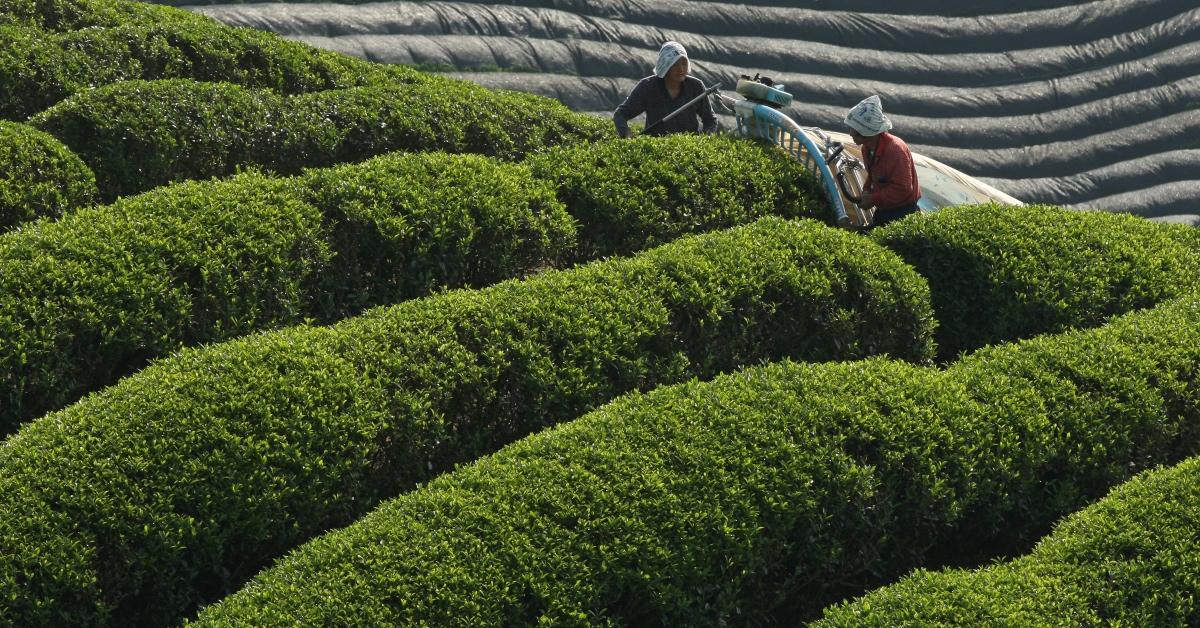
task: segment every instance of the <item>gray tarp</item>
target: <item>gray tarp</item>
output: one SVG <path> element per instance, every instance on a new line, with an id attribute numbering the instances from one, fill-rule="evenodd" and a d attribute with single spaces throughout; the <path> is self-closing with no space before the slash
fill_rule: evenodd
<path id="1" fill-rule="evenodd" d="M 659 43 L 672 38 L 687 45 L 698 78 L 731 89 L 740 75 L 758 72 L 785 83 L 797 102 L 786 111 L 800 123 L 839 128 L 844 110 L 869 94 L 880 93 L 899 133 L 916 149 L 1028 201 L 1122 209 L 1149 216 L 1200 214 L 1200 197 L 1196 194 L 1200 157 L 1200 8 L 1195 0 L 1102 0 L 1078 4 L 1056 0 L 1016 3 L 979 0 L 951 3 L 929 0 L 901 3 L 866 0 L 797 2 L 802 8 L 775 7 L 783 1 L 743 5 L 697 0 L 528 0 L 499 4 L 479 2 L 388 2 L 353 5 L 310 3 L 192 6 L 226 23 L 273 31 L 311 44 L 378 61 L 439 68 L 482 84 L 549 95 L 580 111 L 611 111 L 639 77 L 648 75 Z"/>

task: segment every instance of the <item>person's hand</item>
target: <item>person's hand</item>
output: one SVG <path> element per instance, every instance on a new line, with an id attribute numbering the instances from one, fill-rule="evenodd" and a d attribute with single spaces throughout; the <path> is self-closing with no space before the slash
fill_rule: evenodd
<path id="1" fill-rule="evenodd" d="M 620 137 L 626 139 L 630 139 L 634 137 L 634 133 L 630 128 L 620 133 Z"/>
<path id="2" fill-rule="evenodd" d="M 861 196 L 861 199 L 858 205 L 860 208 L 865 210 L 875 208 L 875 200 L 873 194 L 864 192 Z"/>

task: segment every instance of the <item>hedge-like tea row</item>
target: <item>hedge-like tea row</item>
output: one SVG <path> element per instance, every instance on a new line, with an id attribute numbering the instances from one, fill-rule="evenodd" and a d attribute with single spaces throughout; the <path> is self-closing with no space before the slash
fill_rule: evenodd
<path id="1" fill-rule="evenodd" d="M 652 244 L 669 242 L 683 234 L 732 226 L 763 215 L 798 215 L 802 211 L 808 216 L 832 224 L 833 215 L 819 192 L 815 194 L 801 163 L 772 147 L 765 150 L 767 159 L 749 152 L 748 142 L 717 138 L 670 136 L 664 138 L 642 137 L 633 142 L 619 141 L 568 146 L 528 159 L 535 177 L 555 183 L 560 198 L 580 222 L 581 243 L 592 248 L 580 251 L 579 256 L 586 259 L 601 254 L 628 253 Z"/>
<path id="2" fill-rule="evenodd" d="M 826 204 L 810 200 L 811 180 L 797 161 L 769 145 L 723 137 L 706 137 L 693 134 L 550 148 L 529 162 L 534 179 L 554 187 L 579 232 L 570 243 L 543 245 L 536 250 L 569 251 L 559 260 L 545 259 L 560 267 L 605 256 L 633 253 L 689 234 L 728 228 L 768 216 L 833 220 Z M 459 188 L 439 189 L 432 178 L 414 189 L 413 183 L 384 168 L 364 169 L 353 165 L 310 171 L 303 186 L 314 191 L 305 197 L 328 215 L 351 214 L 336 234 L 338 257 L 349 270 L 339 272 L 321 297 L 333 300 L 346 316 L 376 302 L 394 302 L 408 295 L 428 293 L 438 286 L 486 285 L 515 275 L 523 266 L 498 266 L 493 259 L 464 257 L 468 251 L 449 251 L 461 240 L 481 240 L 506 231 L 477 221 L 454 224 L 450 219 L 465 201 Z M 438 238 L 415 238 L 402 250 L 377 244 L 380 234 L 409 231 L 418 220 L 438 220 L 444 224 L 424 229 Z M 453 259 L 471 281 L 426 269 L 422 275 L 403 262 L 409 258 Z M 428 205 L 425 216 L 396 219 L 389 214 L 391 205 L 415 205 L 419 200 Z M 461 180 L 462 190 L 487 189 L 494 184 L 483 170 L 475 181 Z M 399 286 L 393 297 L 362 302 L 361 295 L 376 295 L 387 286 Z M 587 189 L 594 187 L 609 191 L 602 211 Z M 549 164 L 574 164 L 588 177 L 574 177 Z M 517 216 L 493 216 L 493 220 L 513 220 Z M 568 225 L 550 232 L 571 232 Z M 531 268 L 537 259 L 523 258 Z"/>
<path id="3" fill-rule="evenodd" d="M 1196 558 L 1200 553 L 1200 459 L 1193 458 L 1174 467 L 1145 473 L 1125 484 L 1099 502 L 1065 520 L 1030 556 L 977 571 L 918 572 L 891 586 L 875 591 L 859 600 L 829 609 L 818 626 L 956 626 L 979 625 L 1063 626 L 1194 626 L 1200 624 L 1200 567 Z"/>
<path id="4" fill-rule="evenodd" d="M 328 322 L 371 305 L 424 295 L 437 286 L 483 285 L 551 264 L 574 242 L 574 226 L 549 185 L 533 180 L 526 168 L 472 156 L 398 154 L 328 172 L 315 171 L 296 179 L 273 179 L 249 172 L 227 181 L 180 184 L 122 200 L 110 206 L 76 212 L 55 223 L 38 221 L 0 239 L 0 431 L 9 432 L 18 424 L 105 385 L 180 346 L 220 340 L 267 327 L 297 323 L 308 318 Z"/>
<path id="5" fill-rule="evenodd" d="M 244 281 L 236 294 L 226 296 L 202 286 L 204 305 L 180 302 L 161 286 L 195 283 L 197 269 L 216 265 L 230 286 L 242 265 L 224 267 L 221 259 L 204 260 L 198 249 L 223 257 L 239 257 L 254 268 L 271 263 L 273 251 L 246 248 L 266 226 L 252 216 L 238 218 L 238 197 L 251 194 L 260 177 L 246 177 L 227 184 L 196 184 L 122 200 L 114 210 L 103 209 L 0 242 L 0 324 L 12 335 L 0 338 L 0 432 L 61 405 L 138 368 L 147 360 L 185 344 L 223 339 L 252 329 L 295 322 L 306 316 L 327 323 L 371 306 L 423 295 L 436 287 L 481 286 L 534 269 L 579 260 L 579 249 L 605 255 L 614 252 L 576 237 L 546 183 L 530 178 L 529 170 L 476 157 L 396 154 L 358 165 L 310 171 L 292 183 L 269 183 L 280 195 L 266 194 L 255 203 L 296 203 L 291 211 L 305 213 L 316 208 L 324 227 L 303 236 L 333 247 L 334 259 L 311 249 L 319 274 L 305 266 L 281 294 L 260 290 L 252 300 Z M 657 157 L 686 150 L 691 161 L 682 167 L 708 171 L 725 163 L 737 187 L 732 195 L 715 189 L 713 180 L 692 180 L 692 188 L 675 188 L 665 202 L 705 186 L 724 203 L 704 205 L 716 218 L 698 220 L 706 226 L 725 226 L 734 221 L 748 222 L 763 215 L 811 216 L 820 211 L 793 204 L 808 179 L 797 180 L 779 151 L 750 142 L 690 135 L 615 143 L 615 147 L 648 160 L 642 170 L 663 178 L 640 177 L 636 183 L 650 189 L 666 185 L 673 174 L 654 163 Z M 620 220 L 643 209 L 641 197 L 632 194 L 613 204 L 611 214 L 587 214 L 589 234 L 617 232 Z M 624 171 L 594 172 L 594 182 L 611 190 L 629 186 Z M 689 226 L 676 221 L 644 235 L 647 240 Z M 209 233 L 213 211 L 226 216 L 224 226 Z M 233 305 L 256 314 L 228 316 Z M 291 304 L 283 308 L 266 305 L 281 298 Z M 612 152 L 612 146 L 597 144 L 597 151 Z"/>
<path id="6" fill-rule="evenodd" d="M 313 541 L 255 578 L 246 588 L 200 615 L 200 625 L 621 625 L 792 625 L 815 616 L 827 605 L 925 564 L 995 555 L 1012 549 L 1139 470 L 1200 450 L 1200 298 L 1192 297 L 1118 319 L 1102 329 L 1072 332 L 984 350 L 945 371 L 878 359 L 821 365 L 784 363 L 623 398 L 561 428 L 535 436 L 387 503 L 354 525 Z"/>
<path id="7" fill-rule="evenodd" d="M 102 197 L 109 200 L 176 181 L 226 175 L 249 165 L 280 174 L 293 174 L 304 168 L 359 161 L 395 150 L 467 152 L 517 159 L 530 152 L 563 143 L 598 139 L 610 134 L 609 125 L 597 118 L 575 113 L 548 99 L 509 92 L 496 92 L 462 82 L 430 79 L 428 83 L 330 90 L 284 98 L 269 90 L 244 88 L 240 85 L 178 79 L 157 81 L 124 81 L 79 94 L 31 118 L 33 125 L 57 137 L 79 154 L 95 173 Z"/>
<path id="8" fill-rule="evenodd" d="M 290 94 L 384 83 L 412 83 L 427 80 L 424 75 L 402 66 L 381 65 L 322 50 L 260 31 L 230 28 L 207 20 L 192 22 L 95 28 L 65 33 L 51 33 L 32 27 L 0 27 L 0 40 L 7 42 L 0 52 L 0 118 L 23 120 L 78 92 L 119 81 L 139 79 L 190 78 L 203 81 L 223 81 Z"/>
<path id="9" fill-rule="evenodd" d="M 295 95 L 288 100 L 289 130 L 299 137 L 286 145 L 286 158 L 316 167 L 360 160 L 385 152 L 397 150 L 436 150 L 477 153 L 517 160 L 541 149 L 614 137 L 610 121 L 572 111 L 556 100 L 520 92 L 487 89 L 465 81 L 429 77 L 424 85 L 372 86 Z"/>
<path id="10" fill-rule="evenodd" d="M 320 288 L 309 295 L 311 315 L 326 323 L 359 313 L 371 305 L 388 304 L 431 293 L 440 288 L 479 287 L 560 264 L 577 242 L 577 226 L 549 183 L 535 179 L 526 167 L 472 155 L 390 153 L 363 163 L 306 171 L 298 180 L 300 195 L 324 214 L 334 258 L 320 278 Z"/>
<path id="11" fill-rule="evenodd" d="M 83 161 L 52 136 L 23 124 L 0 121 L 0 233 L 26 221 L 42 216 L 56 217 L 67 210 L 93 203 L 97 194 L 95 177 Z"/>
<path id="12" fill-rule="evenodd" d="M 196 22 L 205 19 L 177 9 L 145 3 L 125 0 L 0 0 L 0 25 L 12 25 L 31 26 L 50 31 L 72 31 L 92 27 L 113 27 L 125 24 L 140 24 Z"/>
<path id="13" fill-rule="evenodd" d="M 941 361 L 987 345 L 1069 328 L 1097 326 L 1112 315 L 1152 306 L 1164 299 L 1184 293 L 1200 283 L 1200 248 L 1171 231 L 1196 231 L 1188 226 L 1167 226 L 1129 215 L 1098 212 L 1073 212 L 1046 206 L 1009 207 L 992 205 L 948 208 L 918 219 L 895 223 L 874 233 L 875 240 L 893 250 L 929 279 L 939 326 L 936 337 Z"/>
<path id="14" fill-rule="evenodd" d="M 268 89 L 247 89 L 230 83 L 211 83 L 177 79 L 161 81 L 126 81 L 93 90 L 63 102 L 31 119 L 31 124 L 60 139 L 80 155 L 96 174 L 98 186 L 106 201 L 152 189 L 174 181 L 204 179 L 232 174 L 240 166 L 260 166 L 278 160 L 285 131 L 280 122 L 285 99 Z M 295 164 L 295 171 L 305 164 Z"/>
<path id="15" fill-rule="evenodd" d="M 298 327 L 182 352 L 68 408 L 26 425 L 0 448 L 0 601 L 0 621 L 22 624 L 164 624 L 238 586 L 268 561 L 308 537 L 355 520 L 380 500 L 518 437 L 592 408 L 624 392 L 785 356 L 815 360 L 851 358 L 882 352 L 922 361 L 932 357 L 929 298 L 924 281 L 889 252 L 864 238 L 816 224 L 770 218 L 733 230 L 684 239 L 649 252 L 472 291 L 456 291 L 376 310 L 329 328 Z"/>

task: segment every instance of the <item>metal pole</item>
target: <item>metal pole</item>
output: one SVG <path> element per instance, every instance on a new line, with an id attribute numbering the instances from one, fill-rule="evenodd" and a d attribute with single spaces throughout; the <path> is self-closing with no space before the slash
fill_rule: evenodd
<path id="1" fill-rule="evenodd" d="M 657 126 L 672 119 L 687 110 L 698 102 L 706 97 L 710 94 L 720 89 L 720 84 L 714 84 L 713 86 L 706 88 L 703 92 L 680 107 L 644 129 L 642 129 L 644 134 Z"/>

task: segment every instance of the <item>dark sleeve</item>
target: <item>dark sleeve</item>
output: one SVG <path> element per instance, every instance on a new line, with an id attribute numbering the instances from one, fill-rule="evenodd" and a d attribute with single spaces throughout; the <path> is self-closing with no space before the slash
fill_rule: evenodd
<path id="1" fill-rule="evenodd" d="M 624 135 L 629 129 L 627 121 L 645 112 L 649 82 L 643 78 L 633 89 L 622 104 L 618 106 L 613 115 L 613 119 L 618 133 Z"/>

